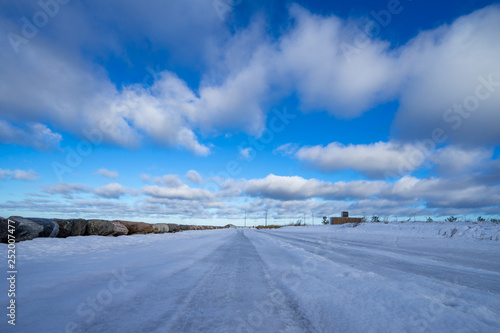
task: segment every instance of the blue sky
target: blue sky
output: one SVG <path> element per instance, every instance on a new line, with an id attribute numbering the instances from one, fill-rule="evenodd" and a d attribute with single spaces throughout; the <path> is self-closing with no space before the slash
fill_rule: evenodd
<path id="1" fill-rule="evenodd" d="M 356 1 L 352 2 L 215 0 L 169 1 L 108 1 L 45 0 L 4 3 L 0 15 L 0 215 L 95 218 L 203 224 L 241 224 L 246 211 L 249 223 L 262 223 L 267 209 L 270 222 L 282 224 L 306 217 L 306 223 L 347 210 L 353 215 L 378 215 L 385 219 L 440 218 L 455 215 L 466 220 L 500 215 L 500 195 L 500 111 L 500 5 L 494 1 Z"/>

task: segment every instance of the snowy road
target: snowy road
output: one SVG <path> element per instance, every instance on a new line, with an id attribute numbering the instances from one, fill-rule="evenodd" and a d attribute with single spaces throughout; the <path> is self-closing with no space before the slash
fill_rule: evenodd
<path id="1" fill-rule="evenodd" d="M 171 235 L 139 235 L 115 238 L 93 237 L 77 237 L 65 239 L 39 239 L 19 244 L 18 314 L 16 327 L 8 327 L 5 319 L 0 326 L 2 332 L 428 332 L 458 331 L 463 332 L 500 332 L 500 246 L 498 241 L 484 241 L 430 237 L 403 236 L 389 233 L 376 234 L 338 230 L 325 227 L 307 228 L 289 228 L 276 231 L 234 230 L 194 231 Z"/>

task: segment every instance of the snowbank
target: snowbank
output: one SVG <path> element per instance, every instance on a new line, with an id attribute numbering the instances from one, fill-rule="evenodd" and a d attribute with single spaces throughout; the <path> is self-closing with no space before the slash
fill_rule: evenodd
<path id="1" fill-rule="evenodd" d="M 328 231 L 343 234 L 361 234 L 397 236 L 426 237 L 424 238 L 437 237 L 471 239 L 485 241 L 500 241 L 500 224 L 489 222 L 392 222 L 381 222 L 377 223 L 371 222 L 357 224 L 333 225 L 307 226 L 296 227 L 294 226 L 280 228 L 276 232 L 297 232 L 298 228 L 302 229 L 306 232 Z"/>

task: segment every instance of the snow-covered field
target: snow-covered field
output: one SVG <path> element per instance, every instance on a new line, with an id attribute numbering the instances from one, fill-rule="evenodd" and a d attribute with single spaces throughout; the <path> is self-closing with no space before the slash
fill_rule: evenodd
<path id="1" fill-rule="evenodd" d="M 277 230 L 234 229 L 205 231 L 191 231 L 173 234 L 124 236 L 115 238 L 93 236 L 62 239 L 38 239 L 17 244 L 18 275 L 16 296 L 17 314 L 15 328 L 7 324 L 7 280 L 1 282 L 1 304 L 4 311 L 0 332 L 500 332 L 500 226 L 489 223 L 363 223 L 355 228 L 348 225 L 330 226 L 287 227 Z M 7 245 L 1 244 L 0 251 L 7 256 Z"/>

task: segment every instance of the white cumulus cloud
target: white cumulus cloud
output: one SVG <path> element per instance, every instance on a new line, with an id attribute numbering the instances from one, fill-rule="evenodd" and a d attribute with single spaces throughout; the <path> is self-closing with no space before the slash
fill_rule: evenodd
<path id="1" fill-rule="evenodd" d="M 31 170 L 22 170 L 18 169 L 14 170 L 4 169 L 0 169 L 0 179 L 6 180 L 11 179 L 16 180 L 33 181 L 39 178 L 39 175 L 34 171 L 30 169 Z"/>
<path id="2" fill-rule="evenodd" d="M 112 171 L 104 168 L 100 168 L 96 173 L 105 177 L 114 179 L 118 178 L 119 174 L 117 171 Z"/>

